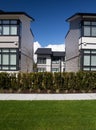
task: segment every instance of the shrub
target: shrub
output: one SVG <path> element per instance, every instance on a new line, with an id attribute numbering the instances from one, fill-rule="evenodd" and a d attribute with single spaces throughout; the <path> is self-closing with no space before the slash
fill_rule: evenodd
<path id="1" fill-rule="evenodd" d="M 44 72 L 43 75 L 42 85 L 42 89 L 49 89 L 53 90 L 53 74 L 49 72 Z"/>
<path id="2" fill-rule="evenodd" d="M 66 73 L 68 72 L 60 73 L 42 72 L 36 73 L 38 72 L 32 73 L 4 73 L 6 72 L 0 73 L 0 90 L 6 90 L 6 89 L 11 91 L 11 90 L 16 92 L 17 91 L 19 90 L 21 92 L 23 90 L 33 90 L 31 91 L 38 90 L 45 90 L 43 91 L 47 90 L 54 91 L 58 90 L 63 91 L 67 90 L 67 91 L 71 92 L 75 90 L 78 91 L 82 91 L 87 92 L 95 90 L 96 92 L 96 72 L 87 72 L 79 71 L 81 72 L 73 73 L 74 72 Z"/>

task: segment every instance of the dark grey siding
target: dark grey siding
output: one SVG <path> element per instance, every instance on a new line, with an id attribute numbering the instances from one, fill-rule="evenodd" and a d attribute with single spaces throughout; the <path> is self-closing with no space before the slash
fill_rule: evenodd
<path id="1" fill-rule="evenodd" d="M 78 59 L 79 52 L 79 45 L 80 31 L 80 19 L 75 20 L 71 21 L 70 26 L 69 32 L 68 33 L 65 39 L 66 53 L 66 71 L 71 72 L 69 71 L 75 72 L 79 70 L 79 64 L 78 62 L 79 58 Z"/>

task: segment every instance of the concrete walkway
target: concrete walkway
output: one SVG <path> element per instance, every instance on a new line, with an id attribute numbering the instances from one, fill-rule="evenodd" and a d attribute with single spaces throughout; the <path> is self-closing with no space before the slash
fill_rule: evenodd
<path id="1" fill-rule="evenodd" d="M 89 93 L 85 94 L 84 93 L 80 94 L 0 94 L 0 100 L 95 100 L 96 98 L 96 93 Z"/>

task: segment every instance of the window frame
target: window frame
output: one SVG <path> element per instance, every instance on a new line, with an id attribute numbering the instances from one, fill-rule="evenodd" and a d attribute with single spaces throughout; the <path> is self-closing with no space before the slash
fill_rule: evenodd
<path id="1" fill-rule="evenodd" d="M 46 68 L 40 68 L 39 66 L 38 71 L 39 72 L 46 72 Z"/>
<path id="2" fill-rule="evenodd" d="M 95 20 L 91 21 L 93 20 L 85 20 L 81 22 L 82 28 L 82 36 L 87 37 L 96 37 L 96 33 L 92 33 L 93 31 L 92 32 L 93 28 L 96 29 L 96 21 Z M 89 35 L 85 35 L 84 32 L 84 27 L 88 27 L 90 30 Z M 89 24 L 84 24 L 84 22 L 89 22 Z M 94 24 L 93 25 L 93 23 L 94 23 Z M 95 32 L 95 31 L 94 30 L 94 32 Z M 95 34 L 95 35 L 94 36 L 94 34 Z"/>
<path id="3" fill-rule="evenodd" d="M 38 57 L 37 58 L 37 64 L 46 64 L 46 58 Z"/>
<path id="4" fill-rule="evenodd" d="M 19 70 L 19 50 L 16 48 L 0 48 L 0 54 L 1 60 L 0 67 L 0 71 L 15 71 Z M 3 55 L 8 55 L 8 64 L 3 64 Z M 14 55 L 16 56 L 16 64 L 11 64 L 11 56 Z M 7 51 L 8 49 L 10 51 Z M 13 68 L 13 69 L 10 68 L 14 67 Z M 11 51 L 14 50 L 13 52 Z M 6 51 L 4 51 L 5 49 Z M 4 68 L 5 68 L 5 69 L 4 70 Z M 14 70 L 14 68 L 15 68 L 15 69 Z"/>
<path id="5" fill-rule="evenodd" d="M 7 19 L 5 20 L 3 19 L 1 20 L 0 21 L 0 25 L 1 29 L 0 32 L 0 36 L 16 36 L 20 35 L 20 28 L 19 30 L 20 26 L 20 20 L 16 19 L 9 19 L 11 20 Z M 8 34 L 4 34 L 4 26 L 10 27 L 9 28 L 9 33 Z M 17 27 L 17 29 L 16 33 L 12 34 L 11 30 L 12 32 L 12 28 L 13 26 Z M 5 22 L 4 24 L 4 21 L 9 21 L 9 23 Z"/>
<path id="6" fill-rule="evenodd" d="M 96 64 L 92 65 L 92 56 L 96 56 L 96 49 L 82 49 L 80 53 L 81 53 L 81 70 L 88 71 L 92 71 L 93 68 L 95 72 L 96 70 Z M 90 64 L 88 65 L 84 65 L 84 56 L 89 56 L 90 58 Z M 83 52 L 86 51 L 85 53 Z M 88 54 L 87 52 L 88 50 Z M 84 68 L 85 68 L 85 69 L 84 70 Z"/>

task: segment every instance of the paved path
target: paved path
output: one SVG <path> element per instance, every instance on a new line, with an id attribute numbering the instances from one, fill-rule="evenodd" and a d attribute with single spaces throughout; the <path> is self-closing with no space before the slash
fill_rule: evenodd
<path id="1" fill-rule="evenodd" d="M 0 100 L 95 100 L 96 98 L 96 93 L 91 93 L 85 94 L 81 93 L 83 94 L 0 94 Z"/>

